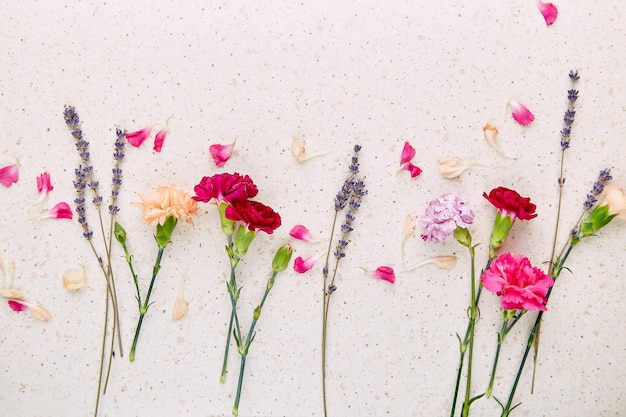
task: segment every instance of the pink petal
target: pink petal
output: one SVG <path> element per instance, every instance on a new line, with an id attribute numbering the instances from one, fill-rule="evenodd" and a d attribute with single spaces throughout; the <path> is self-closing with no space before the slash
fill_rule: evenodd
<path id="1" fill-rule="evenodd" d="M 61 219 L 72 219 L 73 215 L 72 211 L 68 204 L 64 202 L 60 202 L 53 207 L 48 212 L 46 217 Z"/>
<path id="2" fill-rule="evenodd" d="M 154 145 L 153 150 L 156 152 L 161 152 L 162 147 L 167 135 L 168 131 L 165 128 L 161 130 L 155 135 Z"/>
<path id="3" fill-rule="evenodd" d="M 216 144 L 209 146 L 209 151 L 217 167 L 223 167 L 232 155 L 233 149 L 234 148 L 232 144 L 227 145 Z"/>
<path id="4" fill-rule="evenodd" d="M 48 172 L 44 172 L 39 176 L 37 178 L 37 184 L 38 192 L 45 195 L 49 192 L 53 190 L 54 188 L 51 184 L 50 175 Z"/>
<path id="5" fill-rule="evenodd" d="M 525 106 L 520 103 L 512 100 L 509 104 L 510 104 L 512 112 L 512 116 L 516 122 L 523 126 L 527 126 L 534 120 L 534 116 Z"/>
<path id="6" fill-rule="evenodd" d="M 408 141 L 405 141 L 404 147 L 401 156 L 400 160 L 400 164 L 403 165 L 410 161 L 415 155 L 416 153 L 415 149 L 410 145 Z"/>
<path id="7" fill-rule="evenodd" d="M 125 136 L 131 146 L 137 147 L 141 146 L 146 139 L 150 136 L 151 131 L 151 127 L 147 127 L 140 130 L 134 132 L 128 133 Z"/>
<path id="8" fill-rule="evenodd" d="M 321 257 L 320 255 L 308 256 L 305 260 L 301 257 L 297 257 L 294 261 L 294 270 L 299 273 L 304 273 L 310 270 Z"/>
<path id="9" fill-rule="evenodd" d="M 422 173 L 422 170 L 411 162 L 407 162 L 401 166 L 401 169 L 409 171 L 410 173 L 411 178 L 414 178 L 418 176 Z"/>
<path id="10" fill-rule="evenodd" d="M 297 225 L 293 227 L 289 233 L 290 236 L 296 239 L 301 240 L 307 242 L 312 242 L 313 238 L 311 234 L 307 228 L 305 226 L 301 225 Z"/>
<path id="11" fill-rule="evenodd" d="M 395 283 L 395 274 L 394 269 L 388 266 L 381 266 L 376 269 L 377 270 L 371 271 L 369 272 L 371 276 L 387 281 L 391 283 Z"/>
<path id="12" fill-rule="evenodd" d="M 538 0 L 537 4 L 540 12 L 541 12 L 544 18 L 546 23 L 548 26 L 552 25 L 555 21 L 558 15 L 558 10 L 556 6 L 552 3 L 548 3 Z"/>
<path id="13" fill-rule="evenodd" d="M 19 177 L 19 173 L 18 164 L 7 166 L 0 168 L 0 183 L 9 188 L 13 183 L 17 183 Z"/>
<path id="14" fill-rule="evenodd" d="M 19 312 L 26 310 L 29 307 L 18 300 L 10 300 L 9 299 L 8 304 L 14 311 Z"/>

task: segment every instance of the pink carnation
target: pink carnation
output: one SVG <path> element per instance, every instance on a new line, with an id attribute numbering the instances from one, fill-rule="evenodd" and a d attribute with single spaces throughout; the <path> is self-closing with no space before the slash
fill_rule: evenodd
<path id="1" fill-rule="evenodd" d="M 504 253 L 495 259 L 481 277 L 481 282 L 486 289 L 502 297 L 502 308 L 508 310 L 517 309 L 546 311 L 547 294 L 550 287 L 554 284 L 554 280 L 540 269 L 532 266 L 529 260 L 522 255 L 513 255 L 509 253 Z"/>
<path id="2" fill-rule="evenodd" d="M 474 214 L 472 210 L 465 206 L 465 199 L 458 195 L 447 193 L 430 202 L 426 209 L 425 216 L 418 221 L 424 226 L 424 232 L 421 236 L 424 241 L 428 241 L 436 243 L 444 241 L 448 237 L 452 235 L 457 227 L 467 228 L 473 222 Z"/>

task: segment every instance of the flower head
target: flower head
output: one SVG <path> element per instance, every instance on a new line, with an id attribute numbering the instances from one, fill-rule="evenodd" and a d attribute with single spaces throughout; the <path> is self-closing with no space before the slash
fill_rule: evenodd
<path id="1" fill-rule="evenodd" d="M 192 198 L 196 201 L 208 202 L 214 198 L 219 203 L 224 202 L 233 203 L 239 201 L 244 201 L 257 195 L 258 191 L 252 180 L 248 175 L 242 176 L 237 173 L 231 174 L 224 173 L 214 175 L 210 177 L 203 177 L 201 181 L 194 188 L 196 195 Z"/>
<path id="2" fill-rule="evenodd" d="M 548 27 L 554 23 L 558 15 L 558 10 L 556 6 L 552 3 L 548 2 L 544 2 L 540 0 L 538 0 L 537 5 L 539 10 L 543 16 Z"/>
<path id="3" fill-rule="evenodd" d="M 163 226 L 168 216 L 173 216 L 177 219 L 182 219 L 189 223 L 193 223 L 191 216 L 197 212 L 197 203 L 184 191 L 168 186 L 159 186 L 155 193 L 148 195 L 138 194 L 142 201 L 132 203 L 137 207 L 141 208 L 144 223 L 153 226 L 159 224 Z"/>
<path id="4" fill-rule="evenodd" d="M 376 278 L 386 281 L 390 283 L 395 283 L 395 273 L 392 267 L 386 266 L 381 266 L 373 270 L 368 272 L 368 274 Z"/>
<path id="5" fill-rule="evenodd" d="M 269 207 L 259 202 L 247 200 L 234 202 L 226 208 L 225 215 L 229 220 L 242 221 L 246 226 L 249 231 L 256 231 L 260 230 L 270 234 L 281 225 L 281 216 Z"/>
<path id="6" fill-rule="evenodd" d="M 128 140 L 129 144 L 135 147 L 140 147 L 150 136 L 152 129 L 151 127 L 147 127 L 140 130 L 134 132 L 126 133 L 126 139 Z"/>
<path id="7" fill-rule="evenodd" d="M 401 154 L 400 161 L 400 170 L 405 170 L 409 171 L 412 178 L 419 176 L 422 172 L 422 170 L 411 162 L 412 158 L 415 156 L 416 152 L 414 148 L 410 144 L 407 140 L 405 143 Z"/>
<path id="8" fill-rule="evenodd" d="M 604 189 L 603 197 L 600 205 L 608 205 L 610 214 L 617 214 L 616 218 L 626 222 L 626 196 L 623 189 L 613 185 L 607 185 Z"/>
<path id="9" fill-rule="evenodd" d="M 215 164 L 219 167 L 223 167 L 232 155 L 234 147 L 236 140 L 231 144 L 224 145 L 218 144 L 214 144 L 209 147 L 209 151 L 213 159 Z"/>
<path id="10" fill-rule="evenodd" d="M 522 220 L 529 220 L 538 216 L 535 213 L 536 205 L 530 202 L 530 198 L 520 196 L 516 191 L 503 187 L 498 187 L 490 191 L 489 195 L 483 192 L 483 196 L 501 212 L 503 216 L 508 216 Z"/>
<path id="11" fill-rule="evenodd" d="M 18 164 L 14 164 L 0 168 L 0 183 L 6 187 L 10 187 L 13 183 L 17 183 L 19 176 L 19 171 Z"/>
<path id="12" fill-rule="evenodd" d="M 458 195 L 447 193 L 429 203 L 426 209 L 425 216 L 418 221 L 424 226 L 424 232 L 421 236 L 423 240 L 437 243 L 443 241 L 448 237 L 452 235 L 457 227 L 466 228 L 473 223 L 474 214 L 472 210 L 465 206 L 465 199 Z"/>
<path id="13" fill-rule="evenodd" d="M 516 101 L 511 101 L 508 103 L 511 108 L 512 114 L 513 119 L 521 125 L 526 126 L 533 122 L 535 117 L 530 110 L 520 103 Z"/>
<path id="14" fill-rule="evenodd" d="M 518 309 L 547 311 L 545 304 L 547 300 L 546 296 L 550 287 L 554 284 L 554 280 L 538 268 L 532 266 L 529 260 L 522 255 L 513 255 L 509 253 L 505 253 L 495 259 L 481 277 L 481 282 L 486 289 L 501 296 L 502 308 L 507 310 Z"/>

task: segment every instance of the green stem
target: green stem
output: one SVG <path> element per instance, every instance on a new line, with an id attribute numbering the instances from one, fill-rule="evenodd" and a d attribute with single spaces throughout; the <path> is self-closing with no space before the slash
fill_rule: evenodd
<path id="1" fill-rule="evenodd" d="M 472 400 L 470 397 L 471 393 L 472 364 L 473 358 L 474 333 L 476 320 L 478 315 L 475 279 L 475 255 L 474 246 L 469 246 L 471 266 L 471 302 L 469 310 L 469 329 L 468 362 L 466 382 L 465 400 L 464 400 L 462 412 L 462 416 L 465 417 L 469 416 L 469 410 Z"/>
<path id="2" fill-rule="evenodd" d="M 227 371 L 227 365 L 229 352 L 231 333 L 232 333 L 234 318 L 234 312 L 231 308 L 231 313 L 227 333 L 227 339 L 224 353 L 222 370 L 220 377 L 220 383 L 225 383 Z"/>
<path id="3" fill-rule="evenodd" d="M 132 363 L 135 358 L 135 353 L 140 331 L 144 318 L 144 317 L 147 312 L 150 305 L 149 300 L 152 292 L 156 277 L 162 265 L 160 265 L 165 246 L 159 245 L 158 250 L 157 259 L 156 259 L 151 280 L 145 300 L 144 304 L 140 306 L 139 310 L 140 314 L 132 346 L 130 352 L 129 359 Z"/>
<path id="4" fill-rule="evenodd" d="M 500 331 L 497 336 L 497 347 L 493 365 L 490 379 L 485 395 L 488 399 L 490 397 L 493 390 L 493 386 L 495 378 L 499 356 L 502 344 L 506 336 L 505 331 L 507 326 L 508 320 L 503 319 L 502 326 Z"/>
<path id="5" fill-rule="evenodd" d="M 241 355 L 240 371 L 239 375 L 238 386 L 234 405 L 233 406 L 232 415 L 234 416 L 238 416 L 238 410 L 240 399 L 241 390 L 244 372 L 246 357 L 246 355 Z"/>

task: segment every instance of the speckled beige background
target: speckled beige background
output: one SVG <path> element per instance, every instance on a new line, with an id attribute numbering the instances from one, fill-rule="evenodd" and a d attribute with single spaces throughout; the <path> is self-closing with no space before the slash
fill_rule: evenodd
<path id="1" fill-rule="evenodd" d="M 132 131 L 174 116 L 162 153 L 153 154 L 150 143 L 126 151 L 120 218 L 127 227 L 144 286 L 155 254 L 152 232 L 129 202 L 165 183 L 191 191 L 203 175 L 237 171 L 250 175 L 261 189 L 257 198 L 282 213 L 284 226 L 271 236 L 260 235 L 239 270 L 244 287 L 240 304 L 245 326 L 263 289 L 273 250 L 287 240 L 290 227 L 302 222 L 319 238 L 329 233 L 333 197 L 342 183 L 353 144 L 363 145 L 361 164 L 370 191 L 361 209 L 331 308 L 328 369 L 329 409 L 331 416 L 448 416 L 458 352 L 455 333 L 465 329 L 469 259 L 457 243 L 425 244 L 417 236 L 407 241 L 405 266 L 434 255 L 456 254 L 460 260 L 452 272 L 429 266 L 403 273 L 399 236 L 406 214 L 421 215 L 427 202 L 445 191 L 465 194 L 478 215 L 471 233 L 481 243 L 477 264 L 482 266 L 494 211 L 481 194 L 499 185 L 515 188 L 538 204 L 539 218 L 516 226 L 506 249 L 525 254 L 537 265 L 548 260 L 555 215 L 560 131 L 571 69 L 580 70 L 580 95 L 567 163 L 563 240 L 600 168 L 611 167 L 617 184 L 626 186 L 624 59 L 626 55 L 626 5 L 621 1 L 557 0 L 560 16 L 549 28 L 532 0 L 444 2 L 431 1 L 197 2 L 45 2 L 5 2 L 0 13 L 0 167 L 13 162 L 8 153 L 20 158 L 20 181 L 10 188 L 0 187 L 0 255 L 17 263 L 17 286 L 52 312 L 53 320 L 45 324 L 0 304 L 0 416 L 74 417 L 91 415 L 94 403 L 105 292 L 103 279 L 75 220 L 27 221 L 36 197 L 35 176 L 50 171 L 55 188 L 46 204 L 74 200 L 73 169 L 79 160 L 61 115 L 65 104 L 77 106 L 99 178 L 108 183 L 115 126 Z M 229 309 L 224 282 L 228 269 L 214 206 L 202 205 L 193 228 L 181 223 L 165 256 L 142 333 L 136 361 L 115 359 L 109 390 L 101 402 L 101 416 L 217 416 L 230 414 L 236 384 L 237 358 L 232 356 L 229 380 L 222 386 L 218 380 Z M 530 368 L 526 369 L 518 392 L 516 416 L 626 416 L 625 225 L 615 223 L 577 248 L 553 293 L 544 322 L 536 394 L 529 395 Z M 270 294 L 249 356 L 240 416 L 322 416 L 320 366 L 321 266 L 305 276 L 286 271 Z M 497 298 L 489 294 L 482 300 L 475 363 L 477 393 L 486 384 L 499 324 Z M 506 398 L 531 323 L 530 316 L 506 340 L 494 394 Z M 117 245 L 113 260 L 117 271 L 124 341 L 129 349 L 137 317 L 134 288 Z M 456 155 L 491 167 L 468 171 L 458 180 L 443 180 L 436 171 L 436 159 Z M 406 139 L 418 149 L 415 161 L 425 172 L 416 180 L 397 174 L 399 154 Z M 76 294 L 66 291 L 60 279 L 65 270 L 83 265 L 89 273 L 88 286 Z M 236 140 L 236 153 L 223 170 L 215 167 L 208 156 L 208 145 Z M 481 128 L 487 121 L 498 125 L 502 146 L 519 160 L 503 159 L 484 143 Z M 534 124 L 522 129 L 504 110 L 509 99 L 524 103 L 537 115 Z M 289 152 L 293 135 L 306 138 L 309 151 L 329 153 L 300 165 Z M 395 286 L 372 279 L 356 268 L 391 264 L 398 272 Z M 182 276 L 191 310 L 182 321 L 171 322 L 171 311 Z M 476 401 L 473 416 L 499 416 L 497 403 L 492 400 Z M 295 242 L 296 255 L 307 256 L 320 249 Z"/>

